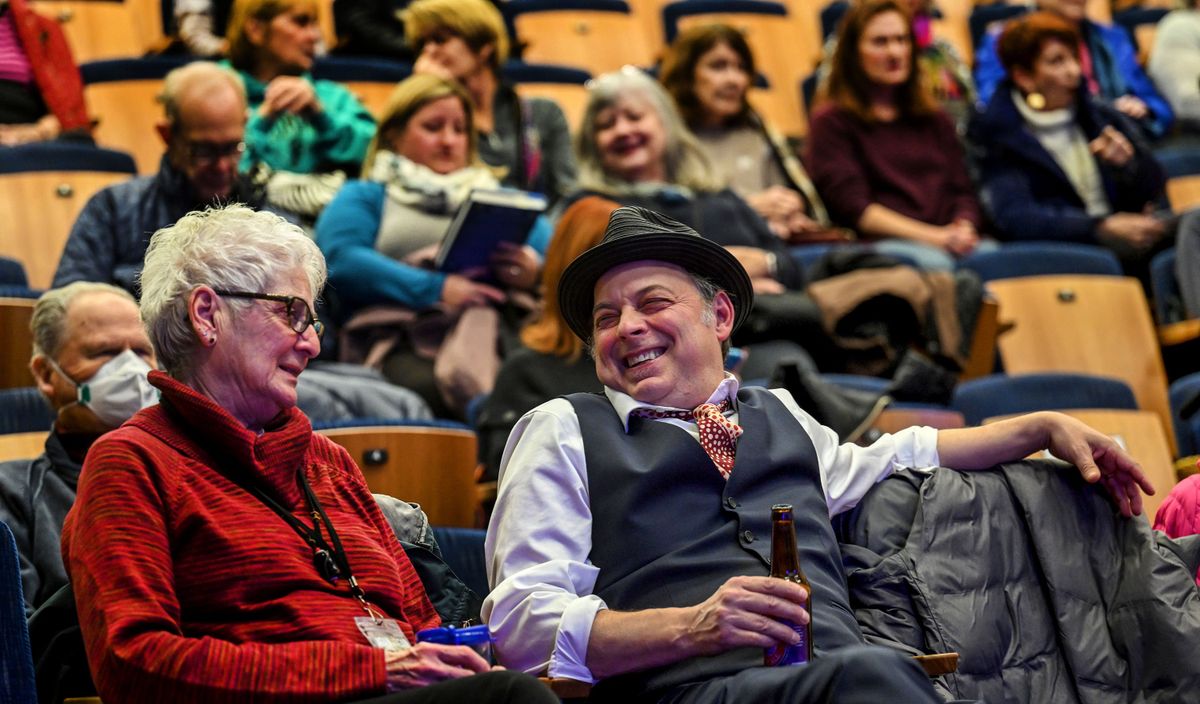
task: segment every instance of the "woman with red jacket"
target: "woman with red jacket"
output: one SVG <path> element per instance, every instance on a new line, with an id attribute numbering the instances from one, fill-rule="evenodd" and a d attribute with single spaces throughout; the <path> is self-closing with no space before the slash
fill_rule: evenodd
<path id="1" fill-rule="evenodd" d="M 23 0 L 0 0 L 0 145 L 11 145 L 53 139 L 65 133 L 87 134 L 90 130 L 90 122 L 84 102 L 82 80 L 66 39 L 57 22 L 33 12 Z"/>

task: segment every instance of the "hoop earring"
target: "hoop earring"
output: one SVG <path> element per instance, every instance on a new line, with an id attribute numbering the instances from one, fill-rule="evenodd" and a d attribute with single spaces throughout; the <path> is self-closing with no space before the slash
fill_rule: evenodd
<path id="1" fill-rule="evenodd" d="M 1044 95 L 1036 91 L 1028 93 L 1025 97 L 1025 101 L 1029 107 L 1035 110 L 1043 110 L 1046 105 L 1046 101 Z"/>

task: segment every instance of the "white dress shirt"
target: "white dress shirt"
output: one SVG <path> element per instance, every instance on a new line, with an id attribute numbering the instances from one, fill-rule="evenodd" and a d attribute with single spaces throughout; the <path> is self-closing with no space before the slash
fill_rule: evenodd
<path id="1" fill-rule="evenodd" d="M 570 402 L 560 398 L 544 403 L 523 416 L 514 427 L 502 456 L 498 495 L 485 544 L 491 593 L 485 598 L 481 614 L 491 629 L 500 662 L 508 668 L 589 682 L 596 681 L 586 664 L 587 646 L 596 612 L 608 606 L 593 592 L 599 569 L 591 564 L 592 521 L 586 463 L 578 418 Z M 873 485 L 901 467 L 921 468 L 938 466 L 937 431 L 931 428 L 912 428 L 882 437 L 867 448 L 839 443 L 836 433 L 801 410 L 787 391 L 772 389 L 812 440 L 831 517 L 854 506 Z M 605 393 L 628 431 L 628 417 L 637 408 L 663 409 L 638 402 L 626 394 L 606 387 Z M 730 398 L 732 408 L 725 415 L 736 424 L 737 379 L 727 376 L 708 399 L 715 404 Z M 677 419 L 654 420 L 682 427 L 699 443 L 696 423 Z"/>

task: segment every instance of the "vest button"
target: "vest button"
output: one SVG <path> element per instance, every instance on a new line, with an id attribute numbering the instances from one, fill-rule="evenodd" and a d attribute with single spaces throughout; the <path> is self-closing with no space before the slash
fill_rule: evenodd
<path id="1" fill-rule="evenodd" d="M 754 541 L 755 537 L 751 530 L 745 530 L 742 534 L 742 538 L 745 543 L 750 543 Z"/>
<path id="2" fill-rule="evenodd" d="M 736 509 L 739 505 L 735 498 L 731 497 L 728 497 L 725 502 L 728 508 L 732 509 Z"/>

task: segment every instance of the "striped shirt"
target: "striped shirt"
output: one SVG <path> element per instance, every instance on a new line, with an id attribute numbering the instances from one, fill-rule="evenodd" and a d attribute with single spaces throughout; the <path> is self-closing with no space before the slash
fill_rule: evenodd
<path id="1" fill-rule="evenodd" d="M 12 12 L 2 12 L 0 16 L 0 80 L 15 82 L 24 85 L 32 85 L 34 81 L 32 66 L 19 40 Z"/>

